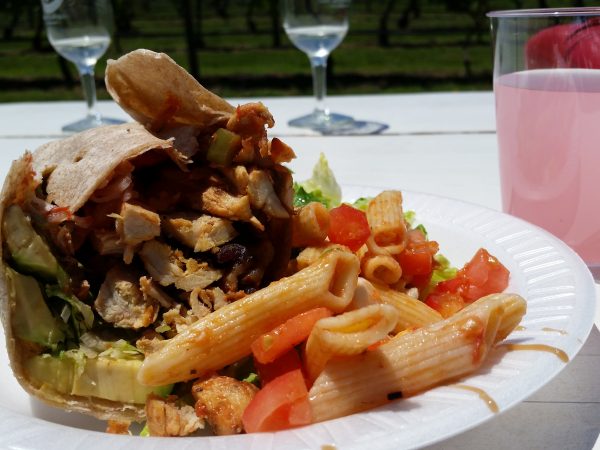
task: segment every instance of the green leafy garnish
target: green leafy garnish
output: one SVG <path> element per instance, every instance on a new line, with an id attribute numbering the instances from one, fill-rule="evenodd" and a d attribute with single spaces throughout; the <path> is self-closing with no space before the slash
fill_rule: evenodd
<path id="1" fill-rule="evenodd" d="M 366 212 L 369 203 L 372 199 L 372 197 L 361 197 L 356 200 L 355 201 L 352 206 L 357 209 L 362 210 L 360 211 Z"/>
<path id="2" fill-rule="evenodd" d="M 146 423 L 142 429 L 139 434 L 139 436 L 144 437 L 149 437 L 150 435 L 149 429 L 147 423 Z"/>
<path id="3" fill-rule="evenodd" d="M 301 206 L 312 201 L 317 201 L 322 203 L 328 208 L 336 207 L 340 204 L 342 195 L 340 186 L 337 182 L 333 173 L 329 167 L 326 157 L 321 153 L 318 161 L 313 170 L 312 177 L 305 181 L 294 184 L 295 198 L 294 202 L 295 206 Z"/>
<path id="4" fill-rule="evenodd" d="M 425 299 L 429 293 L 433 291 L 436 286 L 439 282 L 444 281 L 455 278 L 457 274 L 458 270 L 456 267 L 451 266 L 450 261 L 446 257 L 441 254 L 434 255 L 435 267 L 432 274 L 429 284 L 424 288 L 420 294 L 420 298 Z"/>
<path id="5" fill-rule="evenodd" d="M 320 190 L 316 190 L 312 192 L 308 192 L 301 186 L 297 183 L 294 183 L 294 207 L 301 207 L 306 205 L 312 202 L 318 202 L 322 204 L 327 207 L 328 201 L 322 194 Z"/>
<path id="6" fill-rule="evenodd" d="M 249 373 L 247 377 L 246 377 L 241 381 L 243 381 L 257 385 L 258 385 L 259 381 L 259 378 L 257 374 L 253 372 L 251 373 Z"/>
<path id="7" fill-rule="evenodd" d="M 420 224 L 418 225 L 414 228 L 420 230 L 424 235 L 426 239 L 428 235 L 428 233 L 424 225 Z"/>
<path id="8" fill-rule="evenodd" d="M 80 336 L 88 330 L 92 328 L 94 321 L 94 315 L 91 307 L 83 302 L 73 295 L 66 294 L 58 285 L 47 285 L 45 289 L 46 295 L 50 298 L 59 298 L 68 304 L 71 308 L 71 312 L 70 317 L 77 335 Z"/>
<path id="9" fill-rule="evenodd" d="M 171 328 L 170 326 L 166 324 L 163 324 L 154 329 L 158 333 L 163 333 L 171 330 Z"/>

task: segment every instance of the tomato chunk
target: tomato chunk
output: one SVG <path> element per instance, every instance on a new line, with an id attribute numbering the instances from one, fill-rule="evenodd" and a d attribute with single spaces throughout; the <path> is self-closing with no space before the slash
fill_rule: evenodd
<path id="1" fill-rule="evenodd" d="M 437 253 L 439 246 L 437 242 L 433 241 L 428 241 L 422 231 L 417 229 L 409 230 L 407 238 L 408 240 L 405 250 L 398 255 L 397 259 L 402 269 L 403 275 L 420 276 L 429 275 L 433 271 L 434 263 L 433 257 Z"/>
<path id="2" fill-rule="evenodd" d="M 439 283 L 425 301 L 429 306 L 439 311 L 445 318 L 463 308 L 465 304 L 470 303 L 486 295 L 501 292 L 507 287 L 510 273 L 500 262 L 485 249 L 479 249 L 473 257 L 463 268 L 459 270 L 456 277 Z"/>
<path id="3" fill-rule="evenodd" d="M 491 255 L 484 249 L 479 249 L 472 259 L 465 266 L 461 271 L 468 282 L 468 288 L 461 293 L 464 299 L 471 302 L 485 295 L 503 291 L 508 285 L 509 275 L 509 271 L 499 262 L 497 258 Z"/>
<path id="4" fill-rule="evenodd" d="M 443 318 L 447 318 L 464 308 L 465 302 L 459 294 L 446 292 L 437 294 L 435 293 L 429 295 L 425 302 L 426 304 L 440 313 Z"/>
<path id="5" fill-rule="evenodd" d="M 330 225 L 328 237 L 331 242 L 347 246 L 351 251 L 356 251 L 366 242 L 370 235 L 370 228 L 365 213 L 346 204 L 330 210 Z"/>
<path id="6" fill-rule="evenodd" d="M 264 364 L 255 359 L 254 360 L 254 364 L 258 374 L 261 385 L 263 387 L 274 379 L 290 371 L 303 368 L 300 358 L 296 349 L 292 348 L 291 350 L 279 357 L 272 362 Z"/>
<path id="7" fill-rule="evenodd" d="M 275 431 L 308 424 L 312 421 L 308 399 L 308 393 L 301 369 L 295 369 L 280 376 L 267 383 L 255 396 L 247 406 L 242 416 L 242 420 L 246 433 L 257 432 Z"/>
<path id="8" fill-rule="evenodd" d="M 264 364 L 271 362 L 291 349 L 295 346 L 307 339 L 314 325 L 319 319 L 332 316 L 332 312 L 328 309 L 324 307 L 320 307 L 302 313 L 288 320 L 271 331 L 257 338 L 251 345 L 252 352 L 256 360 Z"/>

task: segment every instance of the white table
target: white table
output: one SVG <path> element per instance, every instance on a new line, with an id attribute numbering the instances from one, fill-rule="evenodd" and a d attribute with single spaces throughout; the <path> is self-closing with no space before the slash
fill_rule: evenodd
<path id="1" fill-rule="evenodd" d="M 339 182 L 343 184 L 360 184 L 425 192 L 455 198 L 496 209 L 501 208 L 492 92 L 478 93 L 459 93 L 338 97 L 330 98 L 329 105 L 333 111 L 349 114 L 358 119 L 386 123 L 390 125 L 383 133 L 373 136 L 322 136 L 311 131 L 289 128 L 286 123 L 290 118 L 311 111 L 313 104 L 311 98 L 268 98 L 262 100 L 273 114 L 277 123 L 271 134 L 280 137 L 295 149 L 298 157 L 291 165 L 297 179 L 307 179 L 320 152 L 325 152 Z M 581 352 L 562 373 L 544 388 L 525 401 L 491 421 L 431 448 L 436 449 L 488 448 L 493 449 L 535 448 L 544 449 L 590 449 L 600 433 L 600 335 L 600 315 L 596 314 L 596 326 Z M 83 102 L 0 104 L 0 178 L 4 178 L 10 161 L 27 149 L 34 150 L 38 145 L 61 136 L 60 126 L 77 119 L 83 114 Z M 126 115 L 112 102 L 100 102 L 100 111 L 106 115 L 126 119 Z M 230 99 L 233 104 L 245 102 L 253 99 Z"/>

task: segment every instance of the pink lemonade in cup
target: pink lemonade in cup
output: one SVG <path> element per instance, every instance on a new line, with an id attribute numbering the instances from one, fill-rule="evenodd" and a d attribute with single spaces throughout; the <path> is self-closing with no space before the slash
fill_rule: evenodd
<path id="1" fill-rule="evenodd" d="M 499 76 L 495 79 L 496 117 L 499 148 L 503 210 L 545 228 L 571 246 L 594 272 L 600 269 L 600 70 L 562 68 L 521 71 Z"/>

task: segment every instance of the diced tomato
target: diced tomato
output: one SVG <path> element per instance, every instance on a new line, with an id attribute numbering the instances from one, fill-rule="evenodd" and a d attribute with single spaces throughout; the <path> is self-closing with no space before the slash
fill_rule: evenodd
<path id="1" fill-rule="evenodd" d="M 484 249 L 479 249 L 473 257 L 463 268 L 459 270 L 455 278 L 438 283 L 434 290 L 427 298 L 425 303 L 437 310 L 446 318 L 445 312 L 449 314 L 461 310 L 465 303 L 470 303 L 486 295 L 503 291 L 508 286 L 509 272 L 497 259 Z"/>
<path id="2" fill-rule="evenodd" d="M 255 359 L 254 364 L 258 374 L 260 382 L 263 387 L 274 379 L 292 370 L 301 369 L 302 365 L 300 358 L 296 349 L 292 348 L 291 350 L 276 359 L 272 362 L 265 364 L 261 363 Z"/>
<path id="3" fill-rule="evenodd" d="M 440 313 L 442 317 L 447 318 L 464 308 L 465 304 L 464 300 L 459 294 L 446 292 L 446 293 L 435 294 L 430 294 L 427 298 L 425 302 L 428 306 L 434 309 Z"/>
<path id="4" fill-rule="evenodd" d="M 312 421 L 307 389 L 304 378 L 300 369 L 296 369 L 281 375 L 265 385 L 253 398 L 244 411 L 242 419 L 246 433 L 275 431 L 308 424 Z"/>
<path id="5" fill-rule="evenodd" d="M 351 251 L 356 251 L 366 242 L 370 235 L 370 228 L 365 213 L 346 204 L 330 210 L 330 225 L 328 237 L 331 242 L 347 246 Z"/>
<path id="6" fill-rule="evenodd" d="M 468 281 L 469 286 L 466 292 L 460 294 L 468 301 L 473 301 L 485 295 L 503 291 L 508 285 L 509 275 L 509 271 L 499 262 L 497 258 L 491 255 L 484 249 L 479 249 L 472 259 L 461 270 L 464 276 Z"/>
<path id="7" fill-rule="evenodd" d="M 408 232 L 407 238 L 408 242 L 404 251 L 398 255 L 397 259 L 402 269 L 403 276 L 423 276 L 432 274 L 434 261 L 433 257 L 437 252 L 439 247 L 436 241 L 428 241 L 422 231 L 417 229 L 413 229 Z"/>
<path id="8" fill-rule="evenodd" d="M 318 320 L 332 315 L 332 311 L 324 307 L 319 307 L 300 314 L 288 320 L 271 331 L 257 338 L 251 345 L 252 351 L 256 360 L 263 364 L 271 362 L 291 349 L 295 346 L 307 339 L 314 325 Z"/>

